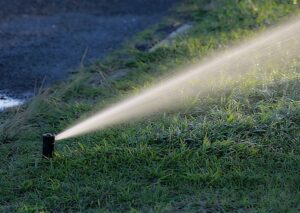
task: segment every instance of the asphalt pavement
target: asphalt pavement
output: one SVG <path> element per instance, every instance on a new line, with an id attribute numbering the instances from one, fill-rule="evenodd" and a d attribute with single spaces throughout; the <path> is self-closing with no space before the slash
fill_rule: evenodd
<path id="1" fill-rule="evenodd" d="M 121 45 L 124 42 L 138 32 L 158 22 L 177 0 L 57 0 L 1 0 L 0 6 L 0 95 L 5 93 L 17 97 L 27 95 L 32 93 L 34 89 L 40 87 L 43 81 L 46 86 L 62 79 L 66 79 L 70 71 L 79 68 L 82 57 L 85 53 L 85 64 L 91 63 L 95 60 L 104 56 Z"/>

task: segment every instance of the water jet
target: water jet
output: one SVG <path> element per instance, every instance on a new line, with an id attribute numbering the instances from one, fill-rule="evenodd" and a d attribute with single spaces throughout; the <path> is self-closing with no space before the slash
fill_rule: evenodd
<path id="1" fill-rule="evenodd" d="M 54 151 L 55 145 L 55 134 L 47 133 L 45 134 L 43 134 L 43 146 L 42 155 L 44 159 L 48 159 L 53 158 Z"/>
<path id="2" fill-rule="evenodd" d="M 216 53 L 204 59 L 200 62 L 181 69 L 179 73 L 169 77 L 153 86 L 147 89 L 141 90 L 139 94 L 131 96 L 101 110 L 89 117 L 60 132 L 56 137 L 57 141 L 89 133 L 129 121 L 152 115 L 156 113 L 178 108 L 184 104 L 188 100 L 197 98 L 213 89 L 223 89 L 247 77 L 247 75 L 252 73 L 259 78 L 262 71 L 266 73 L 273 70 L 287 70 L 291 65 L 300 63 L 299 59 L 300 42 L 299 38 L 300 32 L 300 16 L 295 19 L 275 27 L 260 34 L 252 38 L 246 40 L 232 47 Z"/>

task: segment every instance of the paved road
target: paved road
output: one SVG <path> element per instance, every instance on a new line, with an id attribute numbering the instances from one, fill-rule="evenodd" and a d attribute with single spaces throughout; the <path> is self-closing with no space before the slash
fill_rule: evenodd
<path id="1" fill-rule="evenodd" d="M 87 51 L 85 63 L 89 63 L 98 58 L 100 58 L 118 46 L 139 31 L 159 21 L 169 8 L 177 0 L 59 0 L 0 0 L 0 91 L 6 91 L 17 96 L 29 92 L 33 91 L 34 87 L 40 85 L 43 80 L 48 84 L 67 77 L 68 72 L 79 67 L 82 56 L 87 48 Z"/>

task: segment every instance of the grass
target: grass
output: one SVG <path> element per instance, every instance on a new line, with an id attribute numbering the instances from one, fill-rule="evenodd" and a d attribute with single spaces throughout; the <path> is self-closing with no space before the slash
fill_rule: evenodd
<path id="1" fill-rule="evenodd" d="M 57 143 L 56 157 L 50 161 L 44 161 L 40 159 L 41 134 L 47 132 L 59 132 L 81 117 L 151 85 L 160 77 L 172 73 L 175 68 L 195 61 L 215 51 L 228 47 L 231 43 L 249 36 L 293 14 L 299 14 L 299 3 L 292 1 L 269 0 L 261 1 L 239 1 L 235 0 L 217 1 L 213 8 L 204 9 L 208 1 L 194 0 L 186 0 L 175 8 L 170 16 L 162 23 L 140 34 L 121 49 L 93 65 L 82 69 L 72 76 L 68 82 L 54 86 L 38 96 L 27 106 L 16 111 L 12 110 L 1 115 L 0 158 L 0 212 L 7 212 L 191 212 L 300 212 L 300 186 L 300 128 L 300 66 L 292 67 L 286 70 L 273 70 L 263 77 L 257 78 L 253 75 L 247 76 L 227 90 L 217 89 L 204 95 L 200 99 L 188 104 L 185 109 L 179 112 L 164 112 L 142 120 L 115 126 L 99 132 Z M 152 53 L 144 52 L 137 47 L 148 47 L 160 40 L 168 26 L 175 26 L 186 22 L 193 23 L 194 28 L 190 33 L 177 39 L 173 46 L 161 48 Z M 110 80 L 108 76 L 120 70 L 127 70 L 130 74 L 120 79 Z"/>

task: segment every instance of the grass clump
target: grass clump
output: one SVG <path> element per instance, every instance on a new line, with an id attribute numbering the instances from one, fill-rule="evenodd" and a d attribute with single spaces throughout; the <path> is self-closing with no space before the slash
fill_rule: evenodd
<path id="1" fill-rule="evenodd" d="M 48 92 L 37 97 L 25 109 L 21 109 L 15 116 L 7 115 L 6 122 L 2 124 L 0 143 L 1 164 L 0 169 L 0 210 L 4 212 L 33 212 L 44 211 L 97 212 L 101 211 L 134 212 L 233 212 L 276 212 L 299 212 L 300 187 L 299 170 L 300 154 L 300 115 L 300 78 L 299 67 L 295 66 L 285 70 L 274 70 L 258 78 L 254 75 L 245 77 L 226 90 L 218 89 L 209 92 L 191 102 L 181 112 L 163 112 L 149 118 L 116 126 L 102 131 L 58 143 L 56 156 L 51 162 L 40 160 L 40 134 L 47 132 L 59 132 L 82 116 L 96 109 L 102 108 L 129 94 L 136 93 L 143 88 L 153 84 L 159 76 L 169 74 L 178 66 L 195 61 L 221 48 L 226 48 L 232 41 L 244 38 L 292 14 L 299 13 L 299 4 L 295 4 L 291 1 L 239 1 L 235 0 L 219 1 L 190 0 L 180 4 L 173 11 L 174 15 L 166 18 L 166 22 L 143 33 L 123 48 L 101 61 L 80 71 L 64 84 L 51 87 Z M 161 35 L 159 29 L 169 25 L 176 26 L 186 22 L 193 23 L 194 28 L 191 32 L 177 39 L 172 46 L 161 48 L 151 53 L 139 50 L 135 44 L 152 45 Z M 108 77 L 119 70 L 129 72 L 125 76 L 112 80 Z"/>

